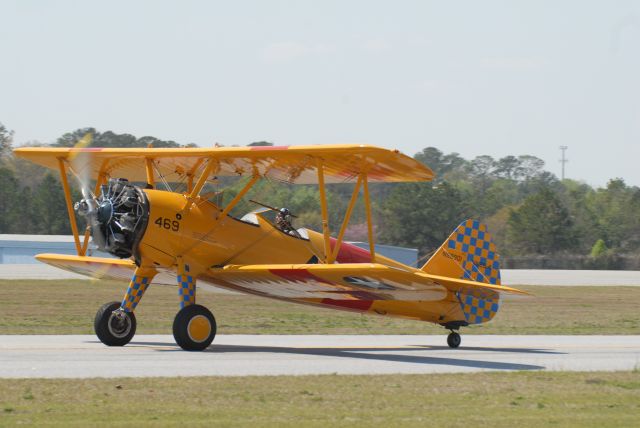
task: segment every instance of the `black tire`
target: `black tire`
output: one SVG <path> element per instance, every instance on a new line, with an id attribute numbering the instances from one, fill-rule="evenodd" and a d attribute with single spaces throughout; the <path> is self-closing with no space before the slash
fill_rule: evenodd
<path id="1" fill-rule="evenodd" d="M 135 316 L 132 312 L 126 313 L 124 320 L 120 320 L 112 313 L 120 307 L 120 302 L 110 302 L 105 304 L 97 311 L 94 322 L 94 329 L 97 336 L 101 342 L 108 346 L 123 346 L 130 342 L 135 334 L 137 325 Z"/>
<path id="2" fill-rule="evenodd" d="M 173 325 L 173 333 L 176 343 L 183 349 L 189 351 L 201 351 L 207 348 L 212 342 L 216 334 L 217 328 L 216 321 L 212 313 L 204 306 L 194 304 L 182 308 L 176 315 Z"/>
<path id="3" fill-rule="evenodd" d="M 447 343 L 450 348 L 454 348 L 454 349 L 459 347 L 461 343 L 461 335 L 455 332 L 451 332 L 448 336 L 447 339 Z"/>

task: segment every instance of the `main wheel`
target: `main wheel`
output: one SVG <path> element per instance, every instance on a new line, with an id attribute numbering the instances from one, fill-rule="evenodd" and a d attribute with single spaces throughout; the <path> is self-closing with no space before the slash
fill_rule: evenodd
<path id="1" fill-rule="evenodd" d="M 97 311 L 94 322 L 94 329 L 97 336 L 101 342 L 108 346 L 123 346 L 130 342 L 135 334 L 137 325 L 135 315 L 131 312 L 128 313 L 123 311 L 113 312 L 120 308 L 120 302 L 110 302 L 105 304 Z"/>
<path id="2" fill-rule="evenodd" d="M 176 315 L 173 325 L 173 334 L 177 344 L 186 351 L 200 351 L 206 349 L 212 342 L 216 334 L 217 328 L 216 322 L 212 313 L 204 306 L 194 304 L 182 308 Z"/>
<path id="3" fill-rule="evenodd" d="M 452 332 L 448 335 L 447 340 L 448 346 L 451 348 L 457 348 L 460 346 L 461 342 L 461 335 L 456 332 Z"/>

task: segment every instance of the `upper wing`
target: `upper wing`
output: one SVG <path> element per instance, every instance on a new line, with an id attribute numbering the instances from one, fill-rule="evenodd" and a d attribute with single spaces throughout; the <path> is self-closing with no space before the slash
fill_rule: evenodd
<path id="1" fill-rule="evenodd" d="M 240 147 L 200 148 L 63 148 L 39 147 L 14 149 L 14 154 L 51 169 L 58 169 L 58 159 L 67 160 L 82 153 L 82 170 L 75 172 L 95 179 L 102 172 L 109 177 L 125 177 L 132 181 L 146 181 L 145 165 L 148 160 L 152 160 L 154 170 L 168 182 L 181 181 L 190 176 L 197 176 L 208 162 L 216 162 L 210 176 L 232 176 L 255 175 L 286 182 L 304 184 L 317 183 L 317 158 L 322 160 L 326 183 L 340 183 L 354 181 L 361 172 L 366 171 L 369 182 L 410 182 L 431 180 L 434 174 L 428 167 L 396 150 L 391 150 L 365 145 L 347 144 L 341 145 L 291 146 L 262 146 Z"/>
<path id="2" fill-rule="evenodd" d="M 237 290 L 286 298 L 330 298 L 334 299 L 357 298 L 365 300 L 417 300 L 432 301 L 445 299 L 448 291 L 470 293 L 480 297 L 483 293 L 494 295 L 498 293 L 525 294 L 529 293 L 508 287 L 426 274 L 418 271 L 407 271 L 373 263 L 367 264 L 339 264 L 259 265 L 229 266 L 218 269 L 211 269 L 204 275 L 207 281 Z"/>

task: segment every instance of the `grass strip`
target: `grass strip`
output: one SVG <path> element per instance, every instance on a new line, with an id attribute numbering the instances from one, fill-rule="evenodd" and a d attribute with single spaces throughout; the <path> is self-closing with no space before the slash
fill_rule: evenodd
<path id="1" fill-rule="evenodd" d="M 438 426 L 457 427 L 480 426 L 524 428 L 546 426 L 612 427 L 637 426 L 640 419 L 640 371 L 630 372 L 592 372 L 586 373 L 534 372 L 410 375 L 342 376 L 334 375 L 308 376 L 250 377 L 139 378 L 64 380 L 42 379 L 0 380 L 0 426 L 27 424 L 60 426 L 268 426 L 288 427 L 307 426 Z"/>
<path id="2" fill-rule="evenodd" d="M 536 296 L 505 301 L 494 320 L 484 325 L 472 326 L 462 330 L 466 334 L 640 334 L 640 287 L 608 287 L 526 286 L 522 287 Z M 199 291 L 198 302 L 210 308 L 216 316 L 220 333 L 229 334 L 444 334 L 442 328 L 429 323 L 316 308 L 246 295 L 215 294 Z M 110 281 L 55 280 L 25 280 L 15 281 L 1 280 L 0 285 L 0 334 L 92 334 L 94 313 L 103 303 L 121 299 L 126 287 L 125 283 Z M 138 334 L 170 333 L 174 316 L 178 309 L 177 287 L 150 286 L 137 310 Z"/>

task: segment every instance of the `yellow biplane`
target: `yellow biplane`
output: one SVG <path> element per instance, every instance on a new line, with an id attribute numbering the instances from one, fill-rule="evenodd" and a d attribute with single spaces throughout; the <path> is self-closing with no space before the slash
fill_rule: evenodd
<path id="1" fill-rule="evenodd" d="M 399 152 L 366 145 L 328 145 L 320 146 L 282 146 L 173 149 L 55 148 L 16 148 L 15 154 L 38 164 L 59 171 L 78 256 L 41 254 L 36 259 L 63 269 L 90 276 L 130 281 L 123 300 L 104 304 L 95 315 L 95 333 L 108 346 L 123 346 L 133 338 L 136 328 L 135 309 L 150 283 L 177 285 L 180 307 L 173 324 L 174 339 L 184 350 L 203 350 L 211 344 L 217 331 L 215 318 L 207 308 L 196 304 L 196 283 L 207 284 L 235 291 L 321 307 L 429 321 L 451 330 L 447 342 L 453 349 L 460 345 L 459 327 L 487 322 L 495 316 L 503 293 L 527 294 L 500 284 L 499 256 L 485 226 L 474 220 L 464 221 L 420 269 L 405 265 L 375 253 L 368 183 L 430 181 L 434 175 L 428 167 Z M 322 232 L 292 227 L 285 209 L 274 222 L 261 208 L 236 219 L 229 213 L 260 179 L 291 183 L 318 184 L 322 219 Z M 353 192 L 338 233 L 333 238 L 329 226 L 325 185 L 333 183 L 354 183 Z M 369 235 L 369 251 L 342 241 L 360 191 L 363 196 Z M 208 181 L 225 176 L 244 177 L 244 186 L 224 208 L 210 201 L 203 191 Z M 82 184 L 83 199 L 73 206 L 67 174 L 96 181 L 93 192 Z M 90 236 L 97 248 L 119 258 L 87 257 Z M 187 190 L 174 193 L 168 183 L 183 181 Z M 88 227 L 81 236 L 75 214 L 85 218 Z"/>

